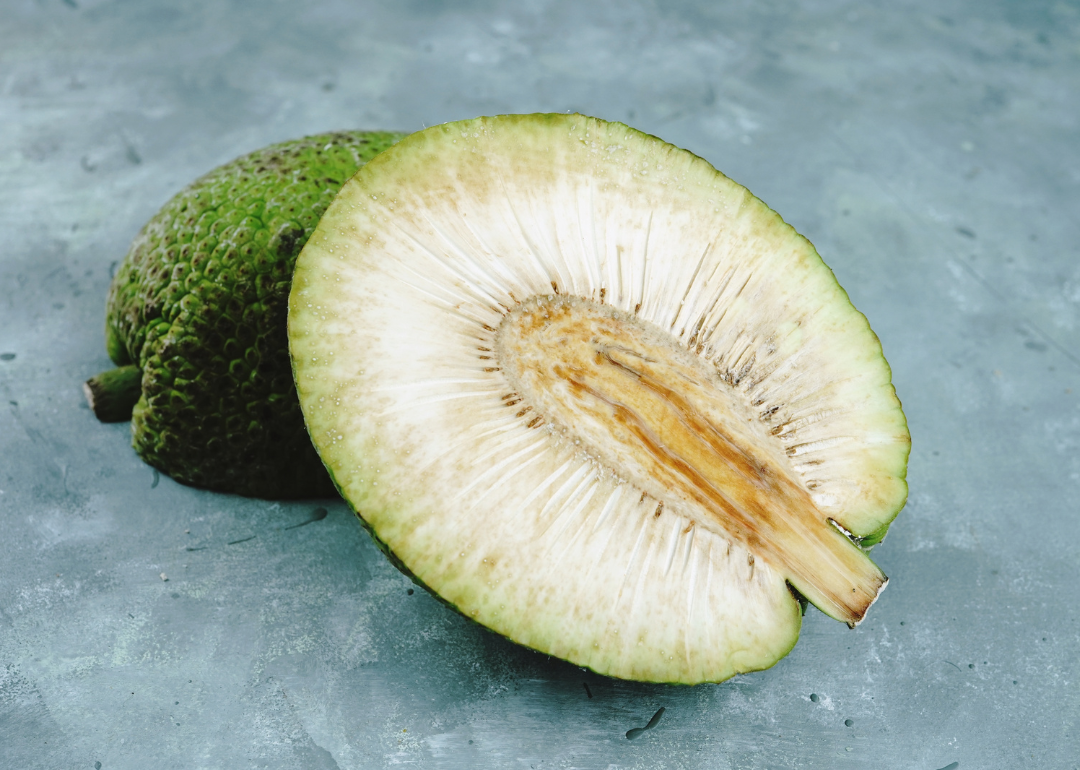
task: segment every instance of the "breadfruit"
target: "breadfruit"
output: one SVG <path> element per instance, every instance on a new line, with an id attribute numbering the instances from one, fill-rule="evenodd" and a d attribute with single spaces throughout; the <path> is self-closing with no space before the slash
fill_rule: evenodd
<path id="1" fill-rule="evenodd" d="M 96 415 L 104 421 L 132 421 L 132 446 L 145 461 L 185 484 L 268 499 L 332 495 L 333 487 L 305 431 L 292 380 L 286 337 L 287 296 L 296 257 L 338 189 L 358 168 L 403 135 L 384 132 L 343 132 L 318 135 L 267 147 L 211 171 L 172 198 L 141 230 L 112 280 L 107 302 L 106 341 L 108 354 L 118 368 L 89 379 L 84 388 Z"/>
<path id="2" fill-rule="evenodd" d="M 887 583 L 867 554 L 905 503 L 909 433 L 878 339 L 811 244 L 758 199 L 697 156 L 623 125 L 577 115 L 494 116 L 437 126 L 412 135 L 372 160 L 344 185 L 299 256 L 290 296 L 289 341 L 300 402 L 313 442 L 342 494 L 395 563 L 460 612 L 511 640 L 609 676 L 659 682 L 712 682 L 772 665 L 792 648 L 800 631 L 803 599 L 854 628 Z"/>

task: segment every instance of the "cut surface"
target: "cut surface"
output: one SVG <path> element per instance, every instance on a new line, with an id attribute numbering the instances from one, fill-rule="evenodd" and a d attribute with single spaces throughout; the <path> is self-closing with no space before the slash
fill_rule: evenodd
<path id="1" fill-rule="evenodd" d="M 697 157 L 623 126 L 575 115 L 491 117 L 428 129 L 389 149 L 346 184 L 300 256 L 290 301 L 289 335 L 298 390 L 312 439 L 343 493 L 374 533 L 415 576 L 464 613 L 513 640 L 612 676 L 657 681 L 714 681 L 772 664 L 792 648 L 800 628 L 800 608 L 787 584 L 832 616 L 854 625 L 884 585 L 885 577 L 836 525 L 856 538 L 882 530 L 903 505 L 909 438 L 878 341 L 810 245 L 758 200 Z"/>

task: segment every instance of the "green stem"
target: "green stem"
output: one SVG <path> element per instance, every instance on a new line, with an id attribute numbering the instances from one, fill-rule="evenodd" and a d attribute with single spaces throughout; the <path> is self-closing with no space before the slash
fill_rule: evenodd
<path id="1" fill-rule="evenodd" d="M 84 383 L 83 388 L 88 402 L 96 417 L 102 422 L 121 422 L 130 420 L 133 408 L 140 398 L 142 373 L 137 365 L 127 365 L 103 372 L 91 378 Z"/>

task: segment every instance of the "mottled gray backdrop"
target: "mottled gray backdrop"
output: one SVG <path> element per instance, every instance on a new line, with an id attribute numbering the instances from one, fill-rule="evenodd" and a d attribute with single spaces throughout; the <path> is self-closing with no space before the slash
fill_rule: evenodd
<path id="1" fill-rule="evenodd" d="M 7 768 L 649 768 L 1076 768 L 1080 762 L 1080 516 L 1080 5 L 1074 0 L 750 1 L 459 2 L 2 0 L 0 24 L 0 767 Z M 894 581 L 856 632 L 810 610 L 797 649 L 774 668 L 714 686 L 686 688 L 613 682 L 515 646 L 457 617 L 391 568 L 339 501 L 278 504 L 201 492 L 159 477 L 129 450 L 128 425 L 98 425 L 82 401 L 80 381 L 107 367 L 101 319 L 110 273 L 141 224 L 182 185 L 222 162 L 271 142 L 338 128 L 413 129 L 478 114 L 570 110 L 626 122 L 698 153 L 754 191 L 813 241 L 881 338 L 911 425 L 910 503 L 874 556 Z M 628 740 L 662 706 L 657 726 Z"/>

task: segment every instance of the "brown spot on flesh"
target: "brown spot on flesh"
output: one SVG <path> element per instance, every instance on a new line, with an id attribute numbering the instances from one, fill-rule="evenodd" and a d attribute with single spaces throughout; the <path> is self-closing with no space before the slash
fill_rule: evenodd
<path id="1" fill-rule="evenodd" d="M 641 503 L 648 495 L 659 501 L 654 515 L 658 517 L 668 503 L 695 523 L 744 545 L 754 557 L 763 559 L 803 595 L 829 615 L 853 625 L 861 619 L 886 582 L 885 576 L 854 543 L 834 527 L 815 503 L 785 455 L 785 449 L 758 419 L 755 409 L 738 392 L 672 336 L 624 312 L 590 300 L 564 295 L 528 298 L 504 319 L 496 339 L 496 351 L 504 372 L 516 392 L 523 393 L 539 413 L 579 441 L 599 461 L 642 490 Z"/>

